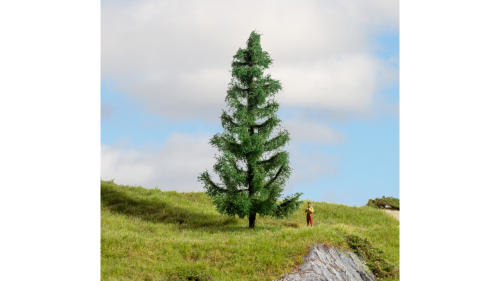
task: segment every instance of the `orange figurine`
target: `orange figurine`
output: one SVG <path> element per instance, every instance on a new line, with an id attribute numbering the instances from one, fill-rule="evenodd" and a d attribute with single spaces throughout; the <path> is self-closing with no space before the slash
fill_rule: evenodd
<path id="1" fill-rule="evenodd" d="M 306 217 L 307 223 L 307 225 L 308 227 L 310 222 L 312 228 L 313 224 L 313 220 L 312 213 L 314 213 L 314 211 L 313 207 L 312 207 L 310 202 L 308 202 L 308 208 L 304 211 L 307 213 Z"/>

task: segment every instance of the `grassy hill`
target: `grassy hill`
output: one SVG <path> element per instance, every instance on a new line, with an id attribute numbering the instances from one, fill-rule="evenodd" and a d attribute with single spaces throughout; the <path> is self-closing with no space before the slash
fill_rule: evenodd
<path id="1" fill-rule="evenodd" d="M 313 228 L 307 227 L 305 215 L 306 200 L 302 209 L 288 219 L 278 220 L 267 217 L 257 217 L 255 229 L 248 229 L 248 219 L 241 219 L 220 215 L 203 192 L 182 193 L 137 187 L 118 185 L 111 181 L 101 181 L 101 279 L 106 280 L 270 280 L 277 279 L 284 273 L 290 272 L 303 262 L 303 257 L 312 245 L 319 243 L 360 251 L 368 249 L 367 257 L 373 266 L 397 274 L 383 280 L 399 280 L 399 221 L 380 210 L 368 207 L 357 207 L 321 202 L 312 202 L 315 211 Z M 366 247 L 366 241 L 370 244 L 375 248 Z"/>

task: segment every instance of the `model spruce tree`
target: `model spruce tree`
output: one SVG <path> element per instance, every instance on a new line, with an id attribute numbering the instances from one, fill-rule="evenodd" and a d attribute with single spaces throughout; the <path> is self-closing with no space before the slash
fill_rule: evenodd
<path id="1" fill-rule="evenodd" d="M 278 201 L 284 189 L 285 184 L 291 173 L 291 169 L 289 165 L 289 153 L 282 149 L 290 140 L 289 133 L 279 125 L 281 121 L 276 115 L 279 105 L 273 98 L 282 88 L 279 80 L 273 80 L 269 74 L 264 75 L 264 71 L 272 64 L 272 60 L 267 52 L 262 51 L 260 43 L 260 35 L 254 31 L 250 34 L 246 49 L 239 49 L 233 58 L 232 67 L 232 77 L 225 100 L 229 108 L 227 112 L 224 109 L 220 118 L 224 132 L 216 135 L 210 140 L 210 144 L 218 149 L 220 153 L 214 166 L 214 172 L 218 174 L 223 183 L 218 184 L 213 181 L 207 171 L 203 172 L 197 179 L 203 184 L 208 196 L 212 198 L 217 210 L 222 214 L 237 215 L 241 218 L 249 216 L 249 228 L 254 228 L 257 214 L 273 216 L 279 218 L 286 217 L 298 209 L 300 204 L 299 199 L 301 193 L 290 195 Z"/>

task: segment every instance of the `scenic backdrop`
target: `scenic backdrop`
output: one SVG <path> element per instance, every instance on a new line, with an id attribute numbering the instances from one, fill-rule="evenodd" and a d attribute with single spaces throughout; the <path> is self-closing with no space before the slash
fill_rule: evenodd
<path id="1" fill-rule="evenodd" d="M 113 1 L 104 0 L 102 4 L 101 33 L 101 178 L 122 184 L 181 191 L 203 191 L 202 186 L 196 178 L 204 170 L 212 170 L 216 150 L 207 143 L 215 133 L 222 131 L 219 118 L 225 105 L 224 100 L 229 81 L 232 57 L 240 47 L 244 48 L 249 35 L 254 29 L 262 34 L 261 44 L 275 62 L 266 72 L 282 82 L 283 89 L 275 98 L 281 106 L 278 114 L 291 137 L 290 143 L 285 149 L 291 153 L 292 174 L 284 193 L 304 192 L 303 198 L 358 206 L 366 204 L 369 199 L 385 196 L 399 197 L 399 1 L 256 1 L 249 3 L 231 1 L 161 1 L 157 0 Z"/>

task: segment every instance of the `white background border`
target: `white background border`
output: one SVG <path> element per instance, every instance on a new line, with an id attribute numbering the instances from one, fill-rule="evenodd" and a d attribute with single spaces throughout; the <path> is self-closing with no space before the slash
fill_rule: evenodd
<path id="1" fill-rule="evenodd" d="M 69 2 L 65 1 L 3 1 L 0 7 L 0 25 L 2 37 L 0 64 L 1 73 L 0 94 L 2 198 L 0 205 L 2 224 L 0 243 L 1 280 L 98 280 L 100 275 L 100 122 L 100 3 L 96 1 Z M 491 1 L 460 2 L 454 1 L 401 1 L 400 108 L 401 199 L 403 206 L 401 216 L 401 280 L 474 280 L 491 279 L 495 272 L 499 247 L 498 212 L 500 161 L 499 137 L 500 103 L 500 57 L 498 3 Z"/>

